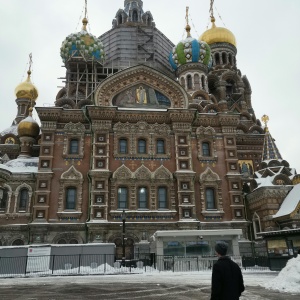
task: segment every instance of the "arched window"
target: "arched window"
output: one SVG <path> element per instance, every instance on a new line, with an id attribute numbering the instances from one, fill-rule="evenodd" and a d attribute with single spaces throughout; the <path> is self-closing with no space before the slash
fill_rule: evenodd
<path id="1" fill-rule="evenodd" d="M 119 153 L 122 154 L 126 154 L 128 153 L 127 140 L 125 139 L 120 139 L 119 142 Z"/>
<path id="2" fill-rule="evenodd" d="M 157 148 L 156 150 L 157 154 L 165 154 L 165 141 L 161 139 L 158 139 L 157 142 L 156 148 Z"/>
<path id="3" fill-rule="evenodd" d="M 231 96 L 234 92 L 235 94 L 235 82 L 232 80 L 227 80 L 226 83 L 226 96 Z"/>
<path id="4" fill-rule="evenodd" d="M 122 24 L 122 15 L 120 14 L 118 18 L 118 25 Z"/>
<path id="5" fill-rule="evenodd" d="M 215 65 L 219 65 L 220 63 L 220 57 L 219 53 L 216 53 L 215 56 Z"/>
<path id="6" fill-rule="evenodd" d="M 70 187 L 66 189 L 66 209 L 72 209 L 72 210 L 76 209 L 76 202 L 77 192 L 75 187 Z"/>
<path id="7" fill-rule="evenodd" d="M 74 239 L 71 239 L 69 242 L 69 244 L 78 244 L 78 240 Z"/>
<path id="8" fill-rule="evenodd" d="M 138 14 L 136 10 L 133 10 L 132 15 L 132 21 L 134 22 L 138 22 Z"/>
<path id="9" fill-rule="evenodd" d="M 206 208 L 207 210 L 212 209 L 216 209 L 215 196 L 215 192 L 213 188 L 206 188 L 205 192 L 206 200 Z"/>
<path id="10" fill-rule="evenodd" d="M 71 139 L 69 145 L 69 154 L 78 154 L 79 152 L 79 143 L 78 139 Z"/>
<path id="11" fill-rule="evenodd" d="M 205 89 L 205 76 L 202 76 L 201 79 L 202 89 Z"/>
<path id="12" fill-rule="evenodd" d="M 64 239 L 59 239 L 57 242 L 57 244 L 67 244 L 67 241 Z"/>
<path id="13" fill-rule="evenodd" d="M 223 64 L 227 64 L 227 56 L 225 52 L 222 53 L 222 58 Z"/>
<path id="14" fill-rule="evenodd" d="M 12 246 L 17 246 L 24 245 L 24 241 L 20 239 L 17 239 L 13 241 Z"/>
<path id="15" fill-rule="evenodd" d="M 7 203 L 8 194 L 6 189 L 0 189 L 0 212 L 4 212 L 6 211 Z"/>
<path id="16" fill-rule="evenodd" d="M 128 206 L 128 191 L 127 187 L 119 187 L 118 190 L 118 208 L 121 209 L 126 209 Z"/>
<path id="17" fill-rule="evenodd" d="M 148 205 L 147 206 L 148 200 L 148 191 L 146 187 L 140 187 L 138 190 L 138 208 L 142 209 L 146 209 Z"/>
<path id="18" fill-rule="evenodd" d="M 20 191 L 19 198 L 19 211 L 26 211 L 28 203 L 29 198 L 29 194 L 27 189 L 23 189 Z"/>
<path id="19" fill-rule="evenodd" d="M 139 139 L 138 142 L 138 153 L 141 154 L 145 154 L 146 152 L 146 141 L 143 139 Z"/>
<path id="20" fill-rule="evenodd" d="M 187 77 L 187 87 L 188 89 L 192 89 L 192 77 L 193 76 L 189 75 Z"/>
<path id="21" fill-rule="evenodd" d="M 210 144 L 207 142 L 203 142 L 202 145 L 202 155 L 205 156 L 210 156 Z"/>
<path id="22" fill-rule="evenodd" d="M 253 227 L 255 238 L 257 238 L 257 233 L 261 232 L 261 226 L 260 219 L 259 215 L 255 212 L 253 215 L 253 220 L 252 218 L 253 226 Z"/>
<path id="23" fill-rule="evenodd" d="M 165 187 L 159 187 L 158 190 L 158 208 L 161 209 L 166 209 L 167 207 L 167 188 Z"/>
<path id="24" fill-rule="evenodd" d="M 233 62 L 232 55 L 233 54 L 229 53 L 229 61 L 230 65 L 233 65 Z"/>

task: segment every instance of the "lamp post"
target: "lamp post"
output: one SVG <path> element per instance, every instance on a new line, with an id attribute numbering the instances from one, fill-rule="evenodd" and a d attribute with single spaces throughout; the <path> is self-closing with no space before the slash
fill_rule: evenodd
<path id="1" fill-rule="evenodd" d="M 125 266 L 125 227 L 126 217 L 125 210 L 123 210 L 122 215 L 122 266 Z"/>

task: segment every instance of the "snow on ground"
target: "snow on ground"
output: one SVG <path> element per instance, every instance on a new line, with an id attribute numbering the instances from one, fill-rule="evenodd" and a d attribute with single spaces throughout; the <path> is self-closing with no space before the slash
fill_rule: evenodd
<path id="1" fill-rule="evenodd" d="M 269 282 L 267 282 L 264 286 L 265 288 L 270 289 L 277 290 L 283 292 L 296 293 L 300 293 L 300 255 L 299 255 L 295 258 L 293 258 L 288 261 L 286 265 L 277 276 Z"/>
<path id="2" fill-rule="evenodd" d="M 124 283 L 128 282 L 133 283 L 155 283 L 160 284 L 164 283 L 169 284 L 196 284 L 207 286 L 211 286 L 211 271 L 203 271 L 201 272 L 155 272 L 136 274 L 128 274 L 102 275 L 74 276 L 31 277 L 27 278 L 6 278 L 0 279 L 0 285 L 19 285 L 48 284 L 63 285 L 66 283 L 71 283 L 78 284 L 87 282 L 91 284 L 94 283 L 99 283 L 99 279 L 103 283 L 120 282 Z M 246 286 L 261 286 L 263 282 L 272 280 L 277 276 L 278 272 L 243 272 L 244 280 Z"/>
<path id="3" fill-rule="evenodd" d="M 100 283 L 123 282 L 137 283 L 175 284 L 192 284 L 211 287 L 211 270 L 195 272 L 179 272 L 165 271 L 161 272 L 155 269 L 149 267 L 145 268 L 135 268 L 131 269 L 123 267 L 119 268 L 114 268 L 106 264 L 97 267 L 92 275 L 91 268 L 81 268 L 81 274 L 91 274 L 89 275 L 77 275 L 79 270 L 75 269 L 69 275 L 61 276 L 63 273 L 58 272 L 51 276 L 51 270 L 48 272 L 27 274 L 29 277 L 15 278 L 0 278 L 0 285 L 26 285 L 45 284 L 62 285 L 70 283 L 88 283 L 90 284 L 102 282 Z M 300 294 L 300 254 L 298 257 L 290 259 L 285 267 L 280 273 L 272 271 L 260 270 L 246 270 L 242 269 L 245 286 L 260 286 L 272 290 L 277 290 L 283 292 Z"/>

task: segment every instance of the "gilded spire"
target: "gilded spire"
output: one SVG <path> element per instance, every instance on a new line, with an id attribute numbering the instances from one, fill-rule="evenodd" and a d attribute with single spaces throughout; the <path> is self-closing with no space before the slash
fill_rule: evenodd
<path id="1" fill-rule="evenodd" d="M 281 155 L 275 143 L 275 141 L 272 137 L 267 126 L 268 120 L 269 122 L 269 117 L 266 115 L 262 115 L 264 116 L 260 119 L 265 123 L 265 134 L 263 150 L 262 161 L 274 159 L 282 159 Z"/>
<path id="2" fill-rule="evenodd" d="M 87 15 L 87 0 L 85 0 L 85 13 L 84 17 L 82 21 L 83 24 L 82 29 L 83 31 L 87 31 L 87 26 L 88 22 Z"/>
<path id="3" fill-rule="evenodd" d="M 185 16 L 186 20 L 186 28 L 185 28 L 187 33 L 187 37 L 191 37 L 191 36 L 190 32 L 191 28 L 189 24 L 189 20 L 188 15 L 189 11 L 189 7 L 187 5 L 186 10 L 186 18 Z"/>
<path id="4" fill-rule="evenodd" d="M 212 24 L 212 28 L 215 27 L 216 27 L 215 22 L 214 12 L 213 10 L 214 0 L 210 0 L 210 16 Z"/>

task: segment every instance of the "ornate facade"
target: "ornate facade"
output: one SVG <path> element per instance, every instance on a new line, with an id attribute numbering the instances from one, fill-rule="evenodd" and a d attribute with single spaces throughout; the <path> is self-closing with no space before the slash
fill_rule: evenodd
<path id="1" fill-rule="evenodd" d="M 32 93 L 16 93 L 18 112 L 12 126 L 2 132 L 0 149 L 3 163 L 0 167 L 0 245 L 10 245 L 33 243 L 64 243 L 115 242 L 118 250 L 122 236 L 120 228 L 123 209 L 126 213 L 126 252 L 132 253 L 134 245 L 147 241 L 158 230 L 213 229 L 243 229 L 244 238 L 248 238 L 248 225 L 243 188 L 249 185 L 261 161 L 265 134 L 260 122 L 256 117 L 251 102 L 251 87 L 247 78 L 238 68 L 236 61 L 237 52 L 234 35 L 227 29 L 216 26 L 212 17 L 212 27 L 201 36 L 199 41 L 191 37 L 190 28 L 187 21 L 187 38 L 175 45 L 157 29 L 150 11 L 144 12 L 142 1 L 124 0 L 124 9 L 117 10 L 112 29 L 97 38 L 86 31 L 87 18 L 83 20 L 82 31 L 68 36 L 62 45 L 61 54 L 66 70 L 65 87 L 59 91 L 53 107 L 38 107 Z M 32 135 L 33 129 L 18 132 L 22 120 L 30 114 L 30 107 L 35 107 L 41 123 L 40 132 Z M 264 195 L 254 196 L 248 202 L 254 205 Z M 275 204 L 272 212 L 278 209 L 277 195 L 273 196 Z"/>

